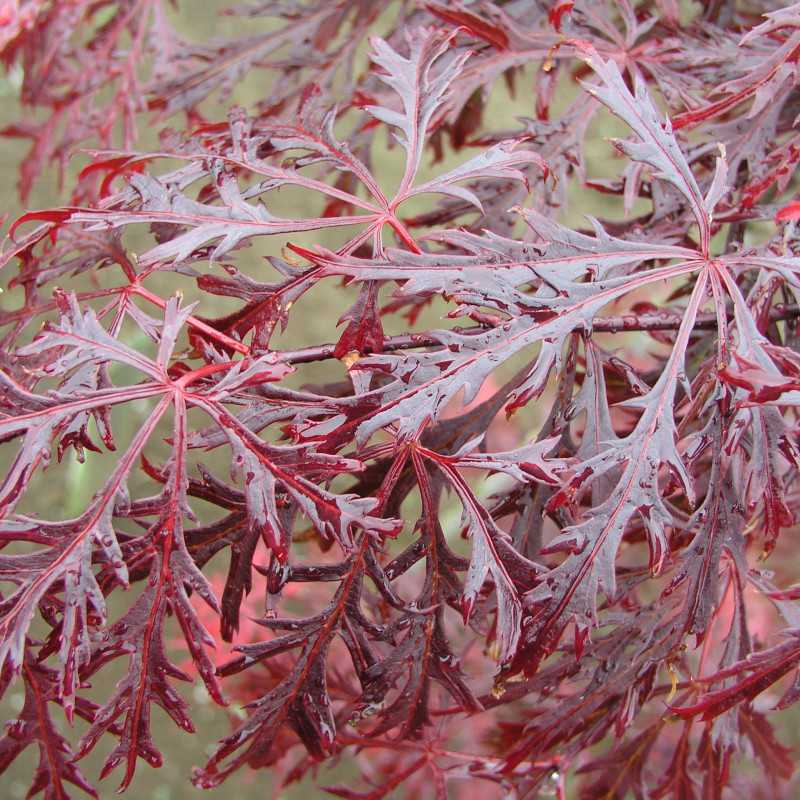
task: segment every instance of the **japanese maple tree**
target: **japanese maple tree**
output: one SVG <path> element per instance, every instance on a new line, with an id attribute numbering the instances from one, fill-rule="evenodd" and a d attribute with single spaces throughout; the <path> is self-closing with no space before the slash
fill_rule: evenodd
<path id="1" fill-rule="evenodd" d="M 6 0 L 0 4 L 0 54 L 9 69 L 21 70 L 20 100 L 32 113 L 1 131 L 33 142 L 18 171 L 21 199 L 56 167 L 65 195 L 12 221 L 0 258 L 6 295 L 0 313 L 0 693 L 15 687 L 25 699 L 0 740 L 0 773 L 28 747 L 39 749 L 29 793 L 56 799 L 100 790 L 81 760 L 99 744 L 109 753 L 99 780 L 114 772 L 125 790 L 140 763 L 163 763 L 150 717 L 158 705 L 183 732 L 195 731 L 182 681 L 200 680 L 215 703 L 246 702 L 205 763 L 198 746 L 194 786 L 213 788 L 237 770 L 267 768 L 274 786 L 304 779 L 338 797 L 699 798 L 790 796 L 794 754 L 774 727 L 800 695 L 800 565 L 793 545 L 800 506 L 800 214 L 795 168 L 800 158 L 800 4 L 714 0 L 692 4 L 669 0 L 402 2 L 383 0 L 251 0 L 225 10 L 242 35 L 197 44 L 180 34 L 190 0 Z M 62 481 L 78 460 L 99 476 L 97 493 L 79 511 L 37 504 L 43 480 Z M 327 339 L 290 350 L 284 332 L 323 307 L 338 311 Z M 255 75 L 262 92 L 252 107 L 231 106 L 230 94 Z M 497 113 L 497 93 L 513 98 L 516 123 Z M 353 761 L 346 784 L 325 770 Z"/>

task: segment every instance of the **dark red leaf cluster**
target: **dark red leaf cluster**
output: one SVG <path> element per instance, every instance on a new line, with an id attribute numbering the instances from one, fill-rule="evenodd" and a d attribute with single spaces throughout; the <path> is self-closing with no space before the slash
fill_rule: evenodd
<path id="1" fill-rule="evenodd" d="M 162 764 L 150 721 L 156 704 L 184 731 L 194 731 L 189 705 L 177 688 L 196 673 L 213 700 L 247 699 L 246 712 L 193 777 L 197 787 L 215 787 L 240 767 L 269 767 L 286 782 L 318 774 L 318 764 L 355 756 L 364 780 L 325 788 L 339 798 L 481 797 L 718 798 L 790 790 L 792 756 L 773 731 L 774 713 L 800 698 L 800 593 L 790 531 L 800 520 L 800 243 L 795 168 L 800 158 L 800 4 L 731 2 L 432 2 L 257 0 L 226 11 L 241 22 L 242 37 L 199 44 L 182 39 L 173 21 L 192 4 L 162 0 L 13 0 L 0 5 L 0 54 L 23 71 L 21 99 L 40 113 L 3 131 L 34 143 L 19 172 L 23 198 L 45 168 L 63 168 L 78 147 L 94 146 L 65 206 L 29 212 L 13 223 L 0 258 L 10 299 L 0 311 L 0 582 L 0 689 L 21 684 L 25 703 L 0 740 L 0 772 L 30 745 L 40 749 L 30 793 L 65 799 L 69 784 L 95 795 L 78 762 L 102 740 L 113 741 L 101 778 L 119 766 L 124 790 L 140 761 Z M 63 458 L 99 469 L 98 491 L 77 513 L 36 505 L 43 470 L 55 475 Z M 335 310 L 343 329 L 329 341 L 287 350 L 281 332 L 321 306 Z M 218 117 L 211 110 L 254 74 L 265 87 L 259 104 Z M 499 128 L 491 102 L 508 91 L 522 110 L 514 129 Z M 616 178 L 594 176 L 598 133 L 619 130 L 604 155 Z M 121 667 L 122 678 L 100 703 L 87 690 Z M 163 127 L 159 149 L 135 149 L 142 128 Z M 248 596 L 261 598 L 255 630 L 242 635 Z M 287 191 L 306 198 L 302 213 L 285 201 Z M 177 634 L 192 665 L 178 665 Z M 754 784 L 748 757 L 765 776 Z M 316 364 L 333 363 L 320 384 Z"/>

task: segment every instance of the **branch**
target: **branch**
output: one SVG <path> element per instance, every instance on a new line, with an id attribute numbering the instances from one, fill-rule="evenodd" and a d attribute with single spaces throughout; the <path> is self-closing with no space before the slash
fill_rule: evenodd
<path id="1" fill-rule="evenodd" d="M 676 330 L 680 327 L 682 316 L 671 312 L 665 311 L 656 313 L 638 314 L 627 314 L 611 317 L 601 317 L 594 319 L 592 333 L 617 333 Z M 276 351 L 277 359 L 285 363 L 298 364 L 316 362 L 335 358 L 336 343 L 328 343 L 295 350 Z M 385 338 L 383 349 L 387 352 L 436 346 L 442 343 L 434 336 L 427 333 L 405 334 Z M 779 304 L 770 310 L 769 319 L 774 322 L 800 318 L 800 306 Z M 715 313 L 697 314 L 694 330 L 705 330 L 717 328 L 717 317 Z M 468 328 L 457 327 L 449 330 L 462 335 L 476 335 L 486 331 L 490 326 L 476 325 Z"/>

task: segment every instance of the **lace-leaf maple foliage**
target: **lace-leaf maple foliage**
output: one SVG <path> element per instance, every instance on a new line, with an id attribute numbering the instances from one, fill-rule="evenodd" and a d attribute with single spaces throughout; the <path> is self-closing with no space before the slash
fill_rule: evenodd
<path id="1" fill-rule="evenodd" d="M 0 43 L 6 65 L 22 67 L 21 100 L 40 112 L 3 130 L 34 142 L 20 169 L 20 195 L 83 146 L 84 168 L 68 185 L 71 202 L 18 217 L 0 254 L 8 295 L 0 315 L 0 430 L 5 470 L 0 485 L 0 689 L 21 686 L 25 703 L 0 740 L 0 772 L 29 746 L 40 751 L 30 791 L 53 799 L 97 791 L 80 761 L 101 742 L 110 744 L 101 779 L 119 767 L 124 790 L 140 762 L 163 763 L 150 718 L 157 705 L 185 732 L 195 728 L 179 683 L 197 677 L 216 703 L 248 702 L 193 781 L 213 788 L 241 767 L 270 768 L 274 782 L 308 779 L 344 798 L 496 796 L 707 798 L 789 790 L 793 758 L 772 727 L 800 696 L 800 594 L 791 537 L 799 508 L 800 296 L 796 187 L 800 6 L 713 2 L 690 8 L 674 2 L 249 2 L 226 11 L 248 35 L 196 44 L 177 32 L 191 4 L 161 0 L 13 0 L 2 8 Z M 76 458 L 104 477 L 79 512 L 36 505 L 42 479 Z M 286 350 L 282 330 L 317 309 L 322 297 L 342 315 L 328 341 Z M 508 90 L 516 100 L 516 128 L 493 128 L 492 96 Z M 263 89 L 260 103 L 224 112 L 230 93 L 255 74 Z M 329 786 L 322 766 L 353 758 L 362 778 Z M 598 132 L 623 130 L 603 156 L 616 177 L 596 177 Z M 136 150 L 140 130 L 160 127 L 160 145 Z M 284 198 L 303 197 L 301 213 Z"/>

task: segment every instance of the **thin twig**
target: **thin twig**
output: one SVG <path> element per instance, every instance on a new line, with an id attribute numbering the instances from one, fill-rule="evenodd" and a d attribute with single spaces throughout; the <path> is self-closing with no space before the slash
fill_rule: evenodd
<path id="1" fill-rule="evenodd" d="M 594 320 L 592 327 L 593 333 L 616 333 L 678 330 L 683 317 L 670 311 L 653 313 L 637 314 L 627 314 L 611 317 L 599 317 Z M 336 343 L 328 343 L 289 351 L 278 351 L 277 355 L 280 361 L 295 364 L 308 363 L 328 360 L 335 357 Z M 441 342 L 436 336 L 429 333 L 393 335 L 384 339 L 383 351 L 388 352 L 429 347 L 442 346 Z M 771 308 L 770 319 L 774 321 L 800 318 L 800 305 L 781 305 Z M 716 313 L 704 313 L 698 315 L 694 326 L 696 330 L 714 329 L 717 324 Z M 454 328 L 447 331 L 467 336 L 479 334 L 488 331 L 488 327 L 476 325 L 468 328 Z"/>

